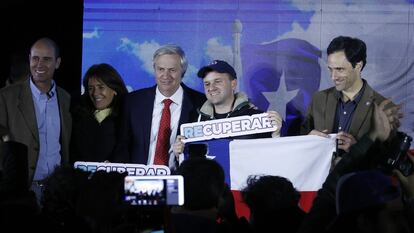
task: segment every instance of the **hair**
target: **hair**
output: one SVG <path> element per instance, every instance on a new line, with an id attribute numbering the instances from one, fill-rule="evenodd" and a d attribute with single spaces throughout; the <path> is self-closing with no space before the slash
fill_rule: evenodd
<path id="1" fill-rule="evenodd" d="M 60 57 L 60 49 L 56 42 L 51 39 L 47 37 L 45 37 L 38 39 L 34 44 L 33 42 L 33 46 L 32 44 L 30 51 L 32 49 L 34 45 L 40 42 L 45 43 L 52 47 L 53 47 L 55 56 L 56 59 Z"/>
<path id="2" fill-rule="evenodd" d="M 83 95 L 83 101 L 85 101 L 86 107 L 89 112 L 95 111 L 95 107 L 89 97 L 88 90 L 88 83 L 91 78 L 97 79 L 113 90 L 118 94 L 114 96 L 111 105 L 113 114 L 118 114 L 120 107 L 120 102 L 124 95 L 128 93 L 127 89 L 121 76 L 117 71 L 117 70 L 110 65 L 105 63 L 100 64 L 96 64 L 91 66 L 86 72 L 83 79 L 83 84 L 85 91 Z"/>
<path id="3" fill-rule="evenodd" d="M 241 193 L 244 201 L 247 204 L 251 211 L 250 222 L 254 230 L 261 233 L 267 229 L 278 229 L 283 230 L 280 232 L 296 232 L 305 215 L 298 205 L 300 196 L 299 192 L 295 189 L 290 181 L 283 177 L 266 175 L 268 176 L 249 176 L 247 183 L 247 187 L 243 189 Z"/>
<path id="4" fill-rule="evenodd" d="M 221 166 L 216 161 L 203 158 L 192 158 L 184 161 L 180 166 L 176 172 L 184 177 L 184 198 L 185 196 L 184 209 L 192 210 L 210 209 L 208 208 L 218 207 L 219 201 L 223 194 L 225 186 L 224 176 L 224 172 Z"/>
<path id="5" fill-rule="evenodd" d="M 124 178 L 128 173 L 97 171 L 88 176 L 86 184 L 78 195 L 76 213 L 84 218 L 89 225 L 93 232 L 110 232 L 123 223 L 126 214 L 123 201 L 124 186 Z"/>
<path id="6" fill-rule="evenodd" d="M 59 228 L 68 229 L 73 229 L 76 227 L 85 227 L 86 225 L 82 217 L 76 214 L 77 202 L 79 194 L 84 192 L 84 188 L 87 187 L 86 183 L 90 173 L 73 167 L 68 165 L 62 165 L 64 166 L 59 166 L 45 179 L 43 194 L 41 201 L 43 207 L 42 212 L 49 222 L 50 226 L 59 226 Z"/>
<path id="7" fill-rule="evenodd" d="M 165 45 L 156 50 L 153 56 L 153 63 L 159 57 L 163 55 L 178 55 L 180 58 L 180 62 L 182 70 L 182 77 L 183 77 L 186 71 L 188 66 L 188 62 L 184 52 L 180 46 L 172 44 L 167 44 L 169 45 Z"/>
<path id="8" fill-rule="evenodd" d="M 266 212 L 285 209 L 292 207 L 297 207 L 299 202 L 300 196 L 299 192 L 294 188 L 292 183 L 287 179 L 283 177 L 266 175 L 267 176 L 249 176 L 247 180 L 247 187 L 244 188 L 241 193 L 244 201 L 249 207 L 253 213 L 259 212 L 264 213 Z"/>
<path id="9" fill-rule="evenodd" d="M 362 61 L 363 63 L 361 70 L 362 71 L 366 64 L 366 56 L 367 58 L 366 52 L 367 50 L 365 42 L 357 38 L 353 38 L 344 36 L 338 36 L 331 41 L 327 49 L 327 52 L 328 56 L 333 53 L 337 52 L 342 51 L 344 52 L 347 59 L 352 65 L 353 69 L 358 62 Z"/>

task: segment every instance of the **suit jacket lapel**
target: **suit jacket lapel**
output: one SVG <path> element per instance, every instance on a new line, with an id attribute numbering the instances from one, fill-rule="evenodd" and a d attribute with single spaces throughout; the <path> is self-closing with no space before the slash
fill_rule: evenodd
<path id="1" fill-rule="evenodd" d="M 183 98 L 182 109 L 179 121 L 177 133 L 179 134 L 181 124 L 183 124 L 189 122 L 189 116 L 188 112 L 192 109 L 193 109 L 193 105 L 188 95 L 187 88 L 185 85 L 181 85 L 183 86 Z"/>
<path id="2" fill-rule="evenodd" d="M 358 133 L 364 122 L 365 122 L 370 110 L 372 107 L 374 95 L 373 91 L 367 84 L 366 86 L 363 95 L 354 112 L 350 128 L 350 134 L 357 136 Z"/>
<path id="3" fill-rule="evenodd" d="M 32 97 L 32 95 L 30 87 L 30 79 L 27 80 L 22 86 L 22 88 L 19 97 L 18 104 L 18 108 L 25 121 L 26 124 L 30 130 L 32 134 L 37 141 L 39 140 L 38 133 L 37 123 L 34 105 Z"/>
<path id="4" fill-rule="evenodd" d="M 335 93 L 335 88 L 328 93 L 326 104 L 326 108 L 325 117 L 324 116 L 325 121 L 324 124 L 326 129 L 328 129 L 328 132 L 332 132 L 333 130 L 333 123 L 335 119 L 337 103 L 337 99 Z"/>
<path id="5" fill-rule="evenodd" d="M 61 135 L 65 135 L 68 129 L 67 122 L 70 122 L 70 118 L 69 118 L 68 114 L 64 114 L 64 109 L 68 109 L 69 107 L 69 103 L 66 101 L 59 88 L 57 88 L 58 103 L 59 109 L 60 119 L 61 127 L 61 131 L 62 129 Z"/>
<path id="6" fill-rule="evenodd" d="M 60 120 L 61 130 L 60 134 L 61 152 L 62 159 L 66 162 L 68 162 L 69 158 L 69 154 L 67 154 L 71 131 L 71 117 L 69 113 L 70 112 L 65 111 L 65 110 L 70 108 L 70 103 L 63 93 L 63 91 L 61 88 L 57 87 L 56 89 L 57 93 L 59 110 Z"/>
<path id="7" fill-rule="evenodd" d="M 146 98 L 143 98 L 142 105 L 143 105 L 141 109 L 142 111 L 142 124 L 143 134 L 141 134 L 145 136 L 143 144 L 145 148 L 146 156 L 149 152 L 149 148 L 151 133 L 152 119 L 152 115 L 154 107 L 154 103 L 156 91 L 156 86 L 155 86 L 146 94 Z M 145 163 L 147 162 L 147 158 L 146 157 Z"/>

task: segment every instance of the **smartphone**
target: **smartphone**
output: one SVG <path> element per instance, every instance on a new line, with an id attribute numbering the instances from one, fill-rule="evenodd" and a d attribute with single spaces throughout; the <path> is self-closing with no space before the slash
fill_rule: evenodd
<path id="1" fill-rule="evenodd" d="M 170 176 L 126 176 L 124 180 L 124 201 L 131 205 L 143 206 L 172 205 L 184 205 L 184 186 L 183 177 L 180 175 L 172 175 Z"/>

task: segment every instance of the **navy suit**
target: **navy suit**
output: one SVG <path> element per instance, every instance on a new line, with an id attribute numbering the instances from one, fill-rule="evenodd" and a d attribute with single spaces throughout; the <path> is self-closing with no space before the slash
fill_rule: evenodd
<path id="1" fill-rule="evenodd" d="M 150 140 L 152 120 L 152 116 L 156 90 L 156 86 L 142 89 L 130 93 L 126 96 L 122 120 L 122 125 L 120 139 L 116 150 L 115 161 L 113 162 L 122 162 L 142 164 L 147 164 L 150 144 Z M 204 103 L 206 99 L 205 95 L 189 88 L 183 84 L 182 85 L 184 93 L 180 119 L 179 120 L 179 126 L 184 123 L 194 122 L 197 119 L 198 115 L 197 109 Z"/>

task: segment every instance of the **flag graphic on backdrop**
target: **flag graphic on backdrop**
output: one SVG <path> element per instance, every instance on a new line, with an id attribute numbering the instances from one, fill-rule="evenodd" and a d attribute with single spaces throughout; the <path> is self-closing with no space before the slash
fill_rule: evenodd
<path id="1" fill-rule="evenodd" d="M 285 120 L 283 135 L 295 135 L 299 130 L 300 123 L 306 111 L 313 93 L 332 86 L 326 63 L 326 47 L 333 38 L 340 35 L 358 37 L 367 43 L 367 65 L 362 72 L 363 76 L 373 88 L 384 96 L 392 98 L 394 102 L 403 104 L 402 110 L 405 116 L 402 120 L 400 130 L 414 136 L 414 96 L 412 90 L 414 86 L 414 35 L 413 25 L 414 4 L 413 0 L 374 1 L 343 0 L 333 1 L 311 1 L 300 0 L 232 1 L 212 0 L 208 1 L 186 0 L 167 1 L 115 0 L 85 0 L 84 13 L 82 74 L 92 65 L 104 62 L 113 65 L 119 72 L 131 91 L 155 85 L 152 60 L 153 52 L 162 45 L 172 43 L 180 45 L 185 51 L 188 61 L 188 68 L 183 80 L 186 85 L 202 92 L 203 84 L 196 74 L 199 68 L 216 59 L 225 60 L 234 66 L 238 76 L 239 90 L 247 92 L 253 103 L 262 110 L 277 110 Z"/>
<path id="2" fill-rule="evenodd" d="M 268 110 L 275 110 L 280 113 L 286 123 L 282 129 L 282 135 L 299 135 L 300 125 L 306 112 L 307 107 L 310 103 L 312 94 L 319 89 L 321 74 L 321 69 L 318 62 L 321 56 L 321 51 L 307 41 L 298 39 L 285 39 L 279 41 L 265 44 L 255 45 L 248 45 L 242 48 L 243 57 L 250 57 L 244 60 L 245 80 L 246 84 L 244 86 L 251 100 L 259 109 Z"/>

